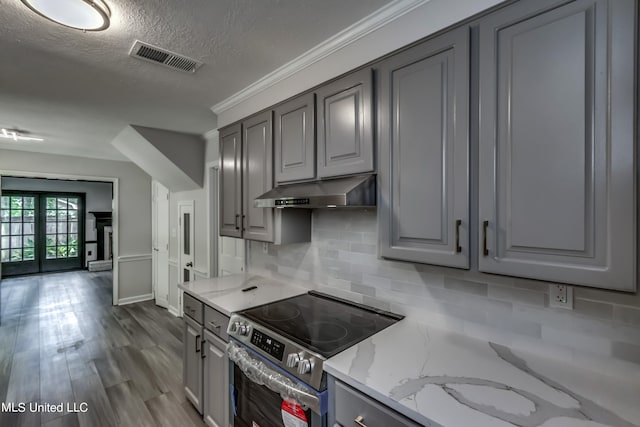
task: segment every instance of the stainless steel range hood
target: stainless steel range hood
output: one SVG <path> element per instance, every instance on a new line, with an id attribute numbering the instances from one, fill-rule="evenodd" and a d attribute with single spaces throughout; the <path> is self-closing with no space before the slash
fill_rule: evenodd
<path id="1" fill-rule="evenodd" d="M 285 207 L 308 208 L 365 207 L 376 206 L 376 194 L 375 175 L 364 175 L 347 177 L 302 183 L 282 185 L 275 188 L 255 199 L 254 203 L 255 207 L 271 208 L 276 207 L 281 208 Z"/>

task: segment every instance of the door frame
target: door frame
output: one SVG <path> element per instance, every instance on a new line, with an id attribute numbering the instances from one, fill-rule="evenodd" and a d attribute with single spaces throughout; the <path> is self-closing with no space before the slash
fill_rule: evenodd
<path id="1" fill-rule="evenodd" d="M 112 282 L 112 305 L 118 305 L 119 285 L 119 212 L 119 178 L 114 177 L 92 176 L 56 173 L 30 172 L 4 169 L 0 169 L 0 195 L 1 193 L 1 182 L 2 176 L 7 176 L 31 178 L 43 178 L 65 180 L 78 180 L 104 182 L 108 182 L 112 183 L 112 226 L 113 232 L 112 236 L 113 240 L 112 253 L 113 253 Z M 0 275 L 1 273 L 1 265 L 0 267 Z"/>

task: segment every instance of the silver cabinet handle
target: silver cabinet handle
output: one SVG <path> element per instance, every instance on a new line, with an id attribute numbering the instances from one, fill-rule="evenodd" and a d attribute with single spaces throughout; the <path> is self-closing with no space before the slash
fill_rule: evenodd
<path id="1" fill-rule="evenodd" d="M 360 427 L 367 427 L 365 423 L 364 425 L 364 420 L 363 416 L 359 416 L 354 419 L 354 424 Z"/>
<path id="2" fill-rule="evenodd" d="M 458 219 L 455 223 L 456 228 L 455 239 L 455 249 L 456 253 L 461 253 L 462 249 L 460 245 L 460 229 L 462 222 L 462 220 Z"/>
<path id="3" fill-rule="evenodd" d="M 221 326 L 216 324 L 212 321 L 211 321 L 207 323 L 212 326 L 211 327 L 214 329 L 218 330 L 222 327 Z"/>
<path id="4" fill-rule="evenodd" d="M 201 346 L 199 349 L 198 344 L 198 343 L 202 344 L 200 340 L 200 335 L 197 335 L 195 341 L 195 352 L 198 353 L 201 351 Z"/>

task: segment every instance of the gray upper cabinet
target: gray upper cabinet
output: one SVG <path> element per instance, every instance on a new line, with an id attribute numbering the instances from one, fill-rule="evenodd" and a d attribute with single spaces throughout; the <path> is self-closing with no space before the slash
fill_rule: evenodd
<path id="1" fill-rule="evenodd" d="M 276 184 L 313 179 L 315 175 L 315 107 L 315 100 L 313 92 L 291 100 L 279 106 L 274 109 L 274 125 L 275 129 L 274 140 L 275 178 Z"/>
<path id="2" fill-rule="evenodd" d="M 374 155 L 372 109 L 372 70 L 367 68 L 353 73 L 326 85 L 316 90 L 318 139 L 317 150 L 317 177 L 322 178 L 374 171 Z"/>
<path id="3" fill-rule="evenodd" d="M 519 1 L 481 20 L 479 47 L 480 128 L 479 165 L 479 267 L 481 271 L 628 291 L 636 289 L 636 196 L 634 187 L 636 163 L 634 152 L 635 22 L 637 16 L 634 0 L 600 0 L 554 1 Z"/>
<path id="4" fill-rule="evenodd" d="M 241 126 L 238 124 L 222 129 L 220 132 L 219 138 L 220 144 L 220 170 L 219 227 L 221 236 L 236 237 L 242 237 L 241 223 L 242 207 L 242 165 L 241 160 L 242 156 L 241 131 Z"/>
<path id="5" fill-rule="evenodd" d="M 380 151 L 379 180 L 380 185 L 379 216 L 380 253 L 384 257 L 463 268 L 469 268 L 469 28 L 463 27 L 430 40 L 384 61 L 378 71 L 378 114 Z"/>
<path id="6" fill-rule="evenodd" d="M 273 241 L 273 209 L 261 208 L 254 207 L 254 199 L 273 188 L 273 171 L 272 112 L 268 111 L 249 118 L 242 123 L 243 137 L 243 210 L 242 220 L 243 237 L 247 239 L 271 242 Z"/>

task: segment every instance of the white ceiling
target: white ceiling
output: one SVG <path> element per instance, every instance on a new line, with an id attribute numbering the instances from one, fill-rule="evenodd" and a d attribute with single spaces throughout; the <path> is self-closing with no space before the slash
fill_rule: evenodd
<path id="1" fill-rule="evenodd" d="M 128 123 L 183 132 L 202 134 L 216 127 L 216 119 L 209 108 L 391 1 L 390 0 L 106 0 L 112 11 L 111 27 L 103 32 L 81 32 L 52 23 L 33 13 L 18 0 L 0 0 L 0 127 L 21 129 L 46 139 L 43 143 L 18 144 L 0 139 L 0 148 L 28 150 L 110 159 L 125 160 L 109 143 Z M 127 56 L 136 39 L 185 55 L 205 63 L 194 75 L 175 71 Z"/>

